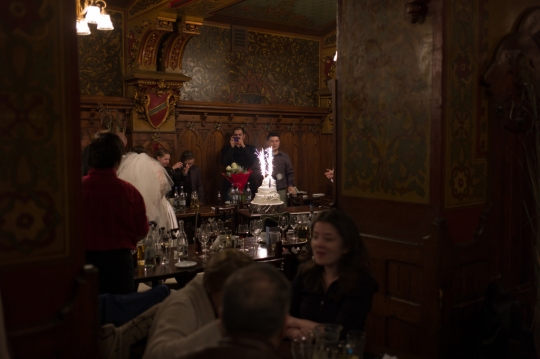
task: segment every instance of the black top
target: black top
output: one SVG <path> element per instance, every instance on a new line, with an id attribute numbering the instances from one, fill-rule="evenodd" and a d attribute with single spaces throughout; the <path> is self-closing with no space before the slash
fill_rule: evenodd
<path id="1" fill-rule="evenodd" d="M 222 165 L 227 166 L 231 165 L 234 162 L 242 167 L 246 168 L 252 168 L 255 161 L 257 160 L 256 149 L 253 145 L 246 144 L 244 148 L 234 147 L 234 148 L 229 145 L 227 145 L 222 149 L 221 160 Z"/>
<path id="2" fill-rule="evenodd" d="M 340 283 L 340 279 L 333 282 L 325 293 L 315 293 L 307 290 L 300 275 L 296 276 L 292 283 L 292 294 L 291 315 L 298 318 L 310 320 L 319 323 L 330 323 L 339 324 L 343 326 L 342 336 L 351 330 L 364 330 L 365 322 L 371 307 L 373 295 L 378 289 L 378 285 L 374 278 L 369 273 L 365 272 L 359 278 L 358 285 L 352 290 L 345 294 L 340 298 L 336 298 Z"/>

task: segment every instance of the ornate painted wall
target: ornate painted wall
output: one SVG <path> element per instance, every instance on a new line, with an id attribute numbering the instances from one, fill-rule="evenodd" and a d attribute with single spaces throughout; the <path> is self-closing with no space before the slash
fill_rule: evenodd
<path id="1" fill-rule="evenodd" d="M 446 207 L 452 207 L 482 203 L 486 201 L 487 185 L 487 104 L 477 80 L 481 74 L 481 61 L 487 54 L 487 46 L 485 42 L 484 19 L 485 19 L 484 0 L 474 1 L 454 1 L 445 3 L 449 18 L 447 30 L 447 53 L 449 54 L 447 63 L 446 100 L 446 180 L 445 187 Z"/>
<path id="2" fill-rule="evenodd" d="M 100 31 L 96 30 L 94 25 L 90 25 L 92 33 L 87 36 L 78 36 L 79 60 L 79 70 L 80 90 L 82 95 L 123 96 L 123 83 L 122 79 L 123 71 L 123 25 L 124 21 L 122 12 L 109 11 L 114 28 L 114 30 L 108 31 Z"/>
<path id="3" fill-rule="evenodd" d="M 317 106 L 317 97 L 315 93 L 319 88 L 319 42 L 315 41 L 253 32 L 249 32 L 249 52 L 246 54 L 229 51 L 230 41 L 230 29 L 208 26 L 202 26 L 200 35 L 192 38 L 186 46 L 183 62 L 183 73 L 193 79 L 182 88 L 182 100 L 194 101 L 300 106 Z"/>
<path id="4" fill-rule="evenodd" d="M 343 89 L 341 96 L 342 104 L 343 135 L 341 139 L 344 144 L 342 153 L 343 159 L 342 178 L 343 194 L 347 196 L 363 197 L 420 203 L 429 203 L 429 160 L 432 53 L 432 24 L 428 21 L 420 26 L 413 26 L 405 20 L 395 20 L 403 14 L 403 3 L 387 0 L 349 1 L 349 10 L 343 14 L 344 28 L 357 28 L 356 23 L 363 23 L 363 31 L 351 31 L 346 34 L 349 39 L 338 50 L 338 78 Z"/>

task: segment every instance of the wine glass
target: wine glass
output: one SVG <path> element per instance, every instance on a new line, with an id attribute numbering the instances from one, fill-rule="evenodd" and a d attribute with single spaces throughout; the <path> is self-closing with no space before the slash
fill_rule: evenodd
<path id="1" fill-rule="evenodd" d="M 169 263 L 169 252 L 168 248 L 170 247 L 171 241 L 171 235 L 169 231 L 164 231 L 161 238 L 161 245 L 163 248 L 163 253 L 162 260 L 161 264 L 166 265 L 170 264 Z"/>
<path id="2" fill-rule="evenodd" d="M 260 240 L 259 236 L 262 231 L 263 226 L 262 221 L 261 219 L 255 219 L 251 220 L 251 232 L 255 237 L 256 241 L 259 242 Z"/>
<path id="3" fill-rule="evenodd" d="M 208 257 L 207 252 L 208 252 L 207 248 L 208 238 L 210 237 L 211 229 L 211 225 L 209 224 L 202 224 L 199 231 L 200 235 L 200 240 L 203 245 L 203 246 L 201 258 L 207 259 L 206 258 Z"/>
<path id="4" fill-rule="evenodd" d="M 239 238 L 242 242 L 242 250 L 245 251 L 246 251 L 245 246 L 245 240 L 249 232 L 248 224 L 239 224 L 237 233 L 239 237 Z"/>
<path id="5" fill-rule="evenodd" d="M 288 224 L 288 219 L 287 217 L 283 215 L 284 216 L 280 216 L 278 220 L 278 226 L 281 230 L 282 234 L 282 241 L 285 242 L 284 240 L 285 236 L 285 231 L 288 227 L 289 223 Z"/>
<path id="6" fill-rule="evenodd" d="M 289 225 L 293 230 L 293 238 L 297 237 L 296 236 L 296 228 L 298 227 L 299 223 L 299 219 L 297 215 L 291 215 L 289 219 Z"/>

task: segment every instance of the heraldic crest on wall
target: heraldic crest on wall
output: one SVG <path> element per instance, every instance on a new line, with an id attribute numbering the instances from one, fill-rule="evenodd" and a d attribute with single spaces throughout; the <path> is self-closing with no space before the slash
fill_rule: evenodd
<path id="1" fill-rule="evenodd" d="M 180 92 L 183 82 L 179 81 L 165 81 L 163 78 L 158 80 L 139 80 L 136 86 L 134 95 L 135 103 L 135 109 L 140 119 L 148 122 L 153 128 L 157 129 L 168 119 L 170 115 L 174 115 L 174 109 L 176 104 L 181 98 Z"/>

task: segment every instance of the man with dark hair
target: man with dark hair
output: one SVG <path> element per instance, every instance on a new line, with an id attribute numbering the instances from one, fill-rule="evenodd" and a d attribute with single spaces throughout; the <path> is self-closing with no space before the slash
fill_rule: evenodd
<path id="1" fill-rule="evenodd" d="M 88 147 L 88 160 L 90 168 L 87 176 L 83 177 L 83 204 L 84 216 L 82 232 L 86 253 L 86 261 L 99 269 L 99 293 L 124 294 L 135 291 L 133 258 L 131 253 L 136 247 L 137 242 L 146 236 L 149 228 L 144 201 L 141 195 L 134 186 L 118 178 L 116 172 L 121 162 L 124 151 L 124 144 L 118 135 L 108 132 L 98 133 L 96 137 Z"/>
<path id="2" fill-rule="evenodd" d="M 293 196 L 296 196 L 296 193 L 294 181 L 294 170 L 292 166 L 290 158 L 286 153 L 279 151 L 280 143 L 280 135 L 276 132 L 270 132 L 267 136 L 267 143 L 269 147 L 272 147 L 273 155 L 273 177 L 276 181 L 276 188 L 281 199 L 287 207 L 287 192 Z"/>
<path id="3" fill-rule="evenodd" d="M 204 348 L 202 348 L 182 358 L 187 359 L 228 358 L 259 359 L 270 359 L 281 358 L 276 349 L 282 339 L 290 303 L 290 284 L 282 274 L 278 272 L 276 268 L 269 265 L 260 263 L 239 269 L 229 277 L 225 284 L 221 305 L 221 321 L 226 334 L 217 345 Z"/>
<path id="4" fill-rule="evenodd" d="M 204 272 L 198 275 L 183 288 L 172 294 L 164 302 L 156 314 L 149 335 L 143 359 L 150 359 L 154 358 L 165 359 L 178 358 L 178 354 L 191 352 L 203 345 L 211 346 L 217 344 L 222 336 L 222 329 L 221 322 L 218 317 L 224 285 L 231 274 L 243 267 L 251 267 L 253 261 L 251 257 L 244 252 L 233 249 L 227 249 L 212 256 L 206 266 Z"/>
<path id="5" fill-rule="evenodd" d="M 244 168 L 248 168 L 253 169 L 249 179 L 251 192 L 255 194 L 257 190 L 259 178 L 260 177 L 259 170 L 252 168 L 257 160 L 256 148 L 252 145 L 244 143 L 246 135 L 242 127 L 235 127 L 233 130 L 233 134 L 230 139 L 229 145 L 227 145 L 222 149 L 221 160 L 221 164 L 224 166 L 229 166 L 234 162 Z M 224 192 L 224 198 L 229 201 L 228 192 L 231 186 L 230 182 L 225 179 L 223 188 Z"/>

